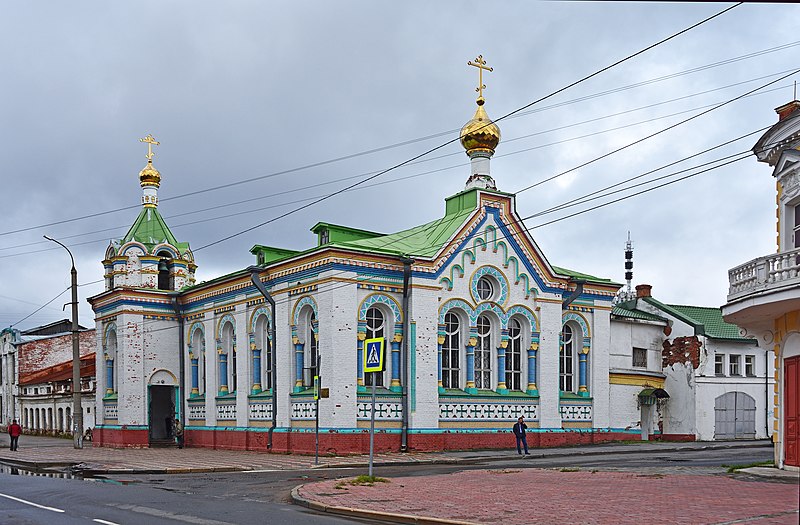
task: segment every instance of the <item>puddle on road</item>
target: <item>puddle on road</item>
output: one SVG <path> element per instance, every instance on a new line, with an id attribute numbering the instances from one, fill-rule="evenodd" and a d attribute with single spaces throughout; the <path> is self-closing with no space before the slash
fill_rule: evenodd
<path id="1" fill-rule="evenodd" d="M 51 478 L 74 479 L 85 479 L 82 474 L 66 470 L 49 470 L 43 469 L 39 470 L 35 470 L 23 468 L 17 466 L 0 463 L 0 473 L 4 474 L 26 476 L 47 477 Z"/>

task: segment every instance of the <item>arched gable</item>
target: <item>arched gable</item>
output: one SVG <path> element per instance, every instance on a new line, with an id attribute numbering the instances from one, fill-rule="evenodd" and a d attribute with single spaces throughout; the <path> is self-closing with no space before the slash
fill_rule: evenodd
<path id="1" fill-rule="evenodd" d="M 359 321 L 365 321 L 367 310 L 375 304 L 381 304 L 385 305 L 393 312 L 395 325 L 396 324 L 402 325 L 403 319 L 399 304 L 392 297 L 382 294 L 377 293 L 368 296 L 362 301 L 359 307 Z"/>
<path id="2" fill-rule="evenodd" d="M 580 314 L 573 312 L 569 312 L 562 315 L 562 326 L 568 322 L 572 321 L 579 325 L 583 333 L 583 347 L 588 348 L 591 344 L 591 335 L 588 324 L 585 318 Z"/>
<path id="3" fill-rule="evenodd" d="M 152 254 L 158 254 L 162 251 L 168 252 L 173 259 L 179 258 L 179 253 L 177 249 L 171 245 L 167 243 L 163 243 L 154 247 Z"/>
<path id="4" fill-rule="evenodd" d="M 272 326 L 271 325 L 272 320 L 270 310 L 264 306 L 262 306 L 255 310 L 251 316 L 249 324 L 250 328 L 250 332 L 256 332 L 256 325 L 258 318 L 262 315 L 266 316 L 267 320 L 268 326 Z M 271 335 L 268 330 L 268 337 L 271 337 Z"/>
<path id="5" fill-rule="evenodd" d="M 144 244 L 134 241 L 130 241 L 121 247 L 119 251 L 119 255 L 123 256 L 127 256 L 128 251 L 132 249 L 137 248 L 141 251 L 143 255 L 148 253 L 147 249 Z"/>
<path id="6" fill-rule="evenodd" d="M 307 305 L 311 307 L 315 317 L 318 319 L 318 311 L 317 304 L 311 296 L 304 296 L 296 302 L 292 314 L 292 322 L 293 326 L 297 326 L 299 322 L 299 316 L 303 308 Z"/>
<path id="7" fill-rule="evenodd" d="M 236 325 L 234 317 L 230 314 L 225 314 L 220 320 L 218 324 L 216 333 L 217 335 L 217 339 L 221 340 L 222 336 L 222 332 L 225 324 L 229 323 L 232 325 L 234 336 L 235 338 L 235 329 Z"/>
<path id="8" fill-rule="evenodd" d="M 205 334 L 205 330 L 202 322 L 199 321 L 192 324 L 189 329 L 189 344 L 191 345 L 194 339 L 195 333 L 200 332 L 201 340 L 204 340 Z"/>
<path id="9" fill-rule="evenodd" d="M 118 334 L 116 323 L 111 321 L 110 323 L 106 324 L 103 331 L 102 345 L 105 350 L 108 343 L 108 337 L 110 332 L 113 331 Z"/>
<path id="10" fill-rule="evenodd" d="M 474 325 L 477 318 L 475 314 L 474 309 L 470 304 L 462 299 L 450 299 L 441 306 L 439 310 L 439 324 L 442 325 L 445 323 L 445 317 L 448 311 L 454 308 L 459 309 L 466 313 L 470 321 L 470 325 Z"/>
<path id="11" fill-rule="evenodd" d="M 528 319 L 530 323 L 532 332 L 539 332 L 539 324 L 537 319 L 534 313 L 524 306 L 518 305 L 510 307 L 506 314 L 507 318 L 505 324 L 507 327 L 508 321 L 512 317 L 516 315 L 520 315 Z"/>

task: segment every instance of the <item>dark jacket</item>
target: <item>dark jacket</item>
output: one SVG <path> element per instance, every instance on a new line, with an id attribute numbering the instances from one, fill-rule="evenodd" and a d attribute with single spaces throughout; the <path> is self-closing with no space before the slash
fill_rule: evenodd
<path id="1" fill-rule="evenodd" d="M 524 423 L 520 423 L 518 422 L 514 424 L 513 428 L 513 432 L 516 436 L 520 436 L 525 435 L 527 427 L 528 426 Z"/>

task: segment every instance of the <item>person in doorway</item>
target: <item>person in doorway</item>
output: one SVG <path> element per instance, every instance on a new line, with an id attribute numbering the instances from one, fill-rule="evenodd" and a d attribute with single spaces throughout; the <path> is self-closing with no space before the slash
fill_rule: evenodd
<path id="1" fill-rule="evenodd" d="M 184 430 L 183 425 L 180 421 L 176 419 L 174 426 L 174 431 L 177 442 L 178 448 L 182 449 L 184 445 Z"/>
<path id="2" fill-rule="evenodd" d="M 516 446 L 518 454 L 522 455 L 522 451 L 521 444 L 524 448 L 524 454 L 529 455 L 528 447 L 526 437 L 526 432 L 527 426 L 524 422 L 524 418 L 522 416 L 518 418 L 517 424 L 516 422 L 513 427 L 513 432 L 516 438 Z"/>
<path id="3" fill-rule="evenodd" d="M 21 434 L 22 430 L 16 419 L 14 419 L 11 424 L 8 428 L 8 432 L 10 437 L 10 450 L 14 451 L 18 450 L 18 441 Z"/>

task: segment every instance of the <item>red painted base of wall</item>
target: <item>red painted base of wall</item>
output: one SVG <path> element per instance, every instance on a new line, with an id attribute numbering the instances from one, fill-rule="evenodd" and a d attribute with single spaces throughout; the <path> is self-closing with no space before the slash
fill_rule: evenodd
<path id="1" fill-rule="evenodd" d="M 651 441 L 654 437 L 658 440 L 672 442 L 692 442 L 696 441 L 696 436 L 693 434 L 662 434 L 658 436 L 651 436 Z"/>
<path id="2" fill-rule="evenodd" d="M 149 447 L 149 432 L 146 430 L 136 430 L 123 428 L 121 429 L 110 429 L 99 427 L 94 429 L 92 437 L 92 446 L 100 446 L 116 448 L 145 448 Z"/>
<path id="3" fill-rule="evenodd" d="M 515 439 L 511 431 L 471 433 L 452 431 L 444 431 L 440 433 L 408 434 L 408 450 L 421 452 L 488 449 L 510 449 L 515 447 Z M 185 446 L 192 447 L 233 450 L 268 451 L 268 433 L 242 430 L 186 430 L 185 435 Z M 527 434 L 528 448 L 540 448 L 595 444 L 637 439 L 639 434 L 619 432 L 578 430 L 565 432 L 533 432 Z M 369 432 L 365 430 L 358 432 L 321 432 L 319 436 L 319 451 L 321 455 L 340 455 L 369 453 Z M 290 432 L 282 431 L 273 433 L 273 453 L 315 454 L 315 436 L 313 432 Z M 148 432 L 143 430 L 118 430 L 96 429 L 94 439 L 94 446 L 125 447 L 148 447 Z M 396 452 L 400 450 L 401 438 L 399 434 L 376 431 L 374 443 L 376 452 Z"/>

